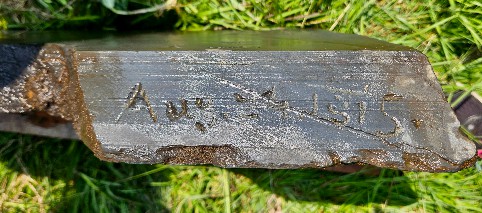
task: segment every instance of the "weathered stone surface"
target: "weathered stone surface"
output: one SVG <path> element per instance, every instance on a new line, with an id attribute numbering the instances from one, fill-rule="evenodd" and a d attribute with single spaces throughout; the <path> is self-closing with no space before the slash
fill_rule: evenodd
<path id="1" fill-rule="evenodd" d="M 444 97 L 426 57 L 414 50 L 362 37 L 315 31 L 246 33 L 232 32 L 176 35 L 168 34 L 154 34 L 110 40 L 101 39 L 81 42 L 63 42 L 77 51 L 65 62 L 73 65 L 64 71 L 70 75 L 58 79 L 69 79 L 70 83 L 59 83 L 58 91 L 74 91 L 71 102 L 59 100 L 50 104 L 48 108 L 60 106 L 66 110 L 48 111 L 52 115 L 72 121 L 81 139 L 103 160 L 137 163 L 212 164 L 227 167 L 297 168 L 306 167 L 326 167 L 342 163 L 365 163 L 383 167 L 419 171 L 455 171 L 470 165 L 475 154 L 474 144 L 462 137 L 458 130 L 459 124 Z M 25 107 L 21 112 L 45 109 L 28 103 L 23 106 L 2 103 L 0 109 Z M 72 51 L 64 46 L 48 45 L 41 49 L 60 49 Z M 1 92 L 6 94 L 12 84 L 5 84 Z M 146 40 L 155 43 L 146 47 Z M 31 71 L 35 64 L 25 69 Z M 189 42 L 197 45 L 189 46 Z"/>

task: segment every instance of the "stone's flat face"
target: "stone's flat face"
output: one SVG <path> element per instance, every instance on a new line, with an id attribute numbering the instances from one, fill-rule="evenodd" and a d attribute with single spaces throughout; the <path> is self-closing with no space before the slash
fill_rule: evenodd
<path id="1" fill-rule="evenodd" d="M 364 163 L 382 167 L 416 171 L 456 171 L 469 166 L 474 160 L 475 146 L 458 132 L 459 124 L 445 99 L 425 56 L 411 49 L 355 35 L 343 35 L 320 31 L 231 32 L 177 33 L 116 36 L 49 33 L 0 33 L 0 91 L 0 112 L 0 130 L 34 133 L 49 131 L 47 135 L 72 138 L 71 129 L 102 160 L 135 163 L 210 164 L 226 167 L 276 168 L 319 168 L 345 163 Z M 54 40 L 57 44 L 31 44 Z"/>
<path id="2" fill-rule="evenodd" d="M 455 171 L 475 154 L 474 145 L 462 137 L 458 131 L 459 124 L 444 99 L 439 85 L 424 55 L 414 51 L 168 51 L 163 52 L 147 51 L 79 51 L 77 55 L 80 84 L 83 89 L 88 109 L 92 116 L 94 131 L 106 158 L 115 161 L 138 163 L 208 164 L 232 167 L 294 168 L 307 167 L 325 167 L 343 163 L 366 163 L 378 166 L 406 170 L 431 171 Z"/>

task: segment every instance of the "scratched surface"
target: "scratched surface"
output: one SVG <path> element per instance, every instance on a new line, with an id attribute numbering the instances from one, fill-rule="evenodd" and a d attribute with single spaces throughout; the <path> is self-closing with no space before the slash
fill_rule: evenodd
<path id="1" fill-rule="evenodd" d="M 453 171 L 462 168 L 475 154 L 474 145 L 462 137 L 458 131 L 459 124 L 446 101 L 425 56 L 415 51 L 228 51 L 224 50 L 196 51 L 77 51 L 79 78 L 89 112 L 92 116 L 94 131 L 107 160 L 138 163 L 213 164 L 226 167 L 253 167 L 278 168 L 323 167 L 344 163 L 366 163 L 378 166 L 405 170 L 428 171 Z"/>

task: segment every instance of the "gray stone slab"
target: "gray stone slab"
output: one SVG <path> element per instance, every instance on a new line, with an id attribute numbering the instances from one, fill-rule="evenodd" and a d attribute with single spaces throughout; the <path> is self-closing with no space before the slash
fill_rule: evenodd
<path id="1" fill-rule="evenodd" d="M 48 45 L 43 48 L 58 50 L 49 52 L 51 58 L 64 58 L 69 66 L 50 60 L 51 67 L 67 67 L 60 73 L 67 73 L 59 91 L 69 91 L 69 101 L 61 101 L 63 95 L 52 97 L 48 111 L 72 122 L 79 136 L 101 159 L 120 162 L 139 163 L 196 164 L 212 164 L 225 167 L 286 168 L 325 167 L 339 164 L 360 163 L 404 170 L 437 172 L 459 170 L 473 163 L 476 147 L 458 132 L 459 124 L 445 99 L 429 63 L 424 55 L 411 49 L 359 36 L 334 34 L 321 31 L 232 33 L 231 32 L 198 34 L 151 34 L 118 39 L 104 38 L 78 42 L 65 41 L 62 46 Z M 0 104 L 0 109 L 18 108 L 18 103 Z M 190 50 L 186 42 L 199 43 Z M 151 49 L 145 46 L 147 40 L 154 42 Z M 49 109 L 59 104 L 60 112 Z M 13 86 L 5 84 L 2 93 Z M 35 72 L 36 64 L 26 69 Z M 27 111 L 38 108 L 23 107 Z M 38 57 L 46 54 L 41 50 Z"/>
<path id="2" fill-rule="evenodd" d="M 266 167 L 273 168 L 324 167 L 336 164 L 361 162 L 386 167 L 408 170 L 430 170 L 434 168 L 448 170 L 454 165 L 460 165 L 473 155 L 473 145 L 458 134 L 458 122 L 445 101 L 426 57 L 416 51 L 374 51 L 370 52 L 338 51 L 285 52 L 281 51 L 241 51 L 123 52 L 97 52 L 79 53 L 79 74 L 89 110 L 94 119 L 93 126 L 106 157 L 117 161 L 151 163 L 212 163 L 227 167 Z M 197 157 L 182 155 L 187 147 L 210 147 L 206 150 L 193 151 Z M 142 85 L 143 96 L 135 92 Z M 229 155 L 229 160 L 218 160 L 225 155 Z M 175 107 L 177 113 L 169 112 L 170 107 Z M 128 104 L 130 96 L 134 97 L 132 104 Z M 187 109 L 183 115 L 183 100 Z M 218 156 L 204 158 L 204 154 Z"/>
<path id="3" fill-rule="evenodd" d="M 17 132 L 27 134 L 43 136 L 55 138 L 70 139 L 79 139 L 72 125 L 72 122 L 42 113 L 29 112 L 31 113 L 18 114 L 20 113 L 0 113 L 0 131 L 11 132 Z"/>

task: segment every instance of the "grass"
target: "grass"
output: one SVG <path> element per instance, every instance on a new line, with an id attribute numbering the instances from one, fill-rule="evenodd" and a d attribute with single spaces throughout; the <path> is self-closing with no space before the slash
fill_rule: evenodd
<path id="1" fill-rule="evenodd" d="M 0 178 L 1 189 L 0 206 L 1 212 L 15 212 L 19 211 L 36 212 L 48 211 L 111 212 L 235 212 L 251 211 L 256 212 L 270 212 L 285 211 L 289 212 L 328 211 L 358 212 L 363 211 L 427 211 L 431 212 L 482 211 L 481 199 L 482 174 L 473 167 L 454 174 L 446 173 L 438 174 L 407 172 L 403 173 L 391 170 L 382 170 L 380 175 L 374 176 L 363 171 L 351 174 L 340 174 L 313 169 L 297 170 L 234 169 L 200 166 L 135 165 L 101 162 L 79 141 L 58 140 L 8 133 L 3 133 L 0 137 Z"/>
<path id="2" fill-rule="evenodd" d="M 473 167 L 456 173 L 434 174 L 383 170 L 379 176 L 371 176 L 364 171 L 352 174 L 340 174 L 317 170 L 224 169 L 206 166 L 136 165 L 100 162 L 81 142 L 51 139 L 0 132 L 0 212 L 45 212 L 49 211 L 100 212 L 319 212 L 393 212 L 482 212 L 482 173 Z M 183 30 L 188 31 L 229 29 L 242 30 L 267 30 L 281 28 L 318 28 L 346 33 L 356 33 L 415 48 L 427 55 L 445 92 L 449 95 L 448 101 L 454 104 L 461 100 L 453 100 L 452 94 L 457 90 L 482 93 L 482 5 L 478 0 L 420 1 L 403 2 L 395 0 L 367 1 L 307 1 L 297 0 L 265 1 L 247 0 L 240 2 L 232 0 L 228 1 L 204 0 L 199 1 L 117 0 L 90 1 L 86 0 L 22 0 L 16 1 L 0 0 L 0 28 L 18 30 L 80 29 L 111 30 Z"/>

